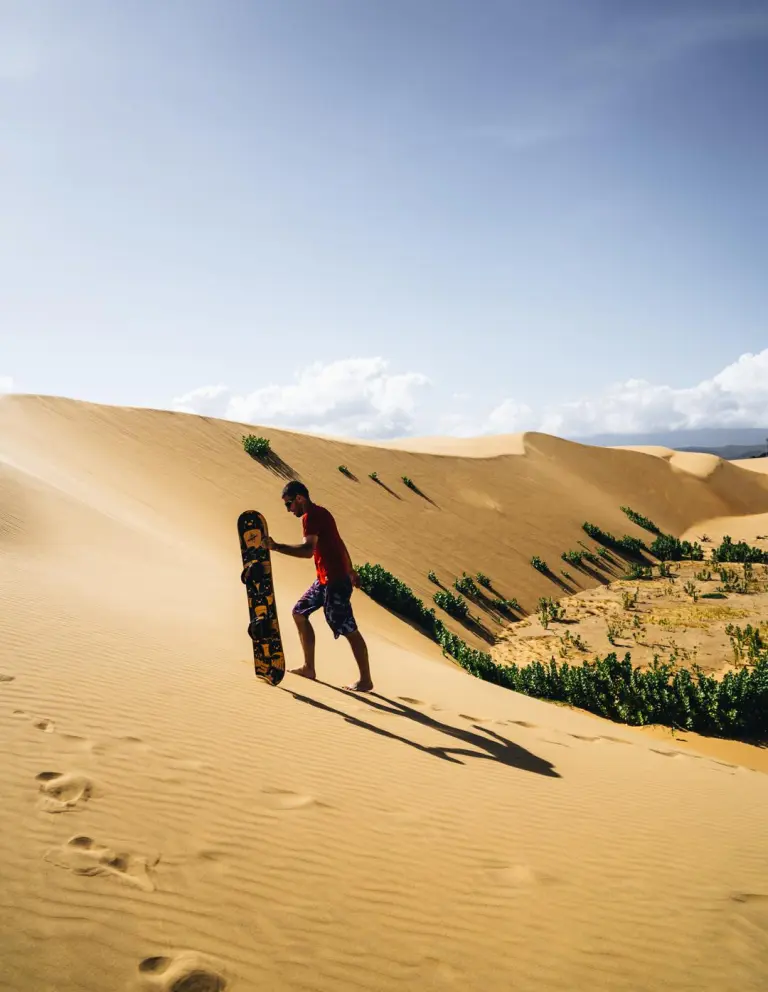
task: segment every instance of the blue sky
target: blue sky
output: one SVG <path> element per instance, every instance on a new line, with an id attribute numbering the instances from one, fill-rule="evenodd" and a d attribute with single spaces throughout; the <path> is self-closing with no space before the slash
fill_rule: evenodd
<path id="1" fill-rule="evenodd" d="M 380 0 L 167 0 L 109 4 L 92 0 L 0 2 L 0 381 L 7 388 L 111 403 L 185 409 L 296 428 L 368 436 L 442 432 L 471 433 L 541 428 L 564 434 L 716 424 L 768 425 L 768 123 L 768 5 L 763 2 L 692 2 Z"/>

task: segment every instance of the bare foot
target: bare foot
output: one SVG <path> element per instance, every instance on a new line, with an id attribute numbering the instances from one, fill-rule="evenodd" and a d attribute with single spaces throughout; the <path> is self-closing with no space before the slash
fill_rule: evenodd
<path id="1" fill-rule="evenodd" d="M 361 692 L 368 692 L 373 689 L 373 685 L 372 681 L 364 681 L 360 680 L 357 682 L 343 687 L 347 690 Z"/>
<path id="2" fill-rule="evenodd" d="M 290 670 L 290 674 L 295 674 L 312 680 L 316 680 L 316 675 L 314 669 L 308 669 L 307 666 L 303 666 L 300 668 Z"/>

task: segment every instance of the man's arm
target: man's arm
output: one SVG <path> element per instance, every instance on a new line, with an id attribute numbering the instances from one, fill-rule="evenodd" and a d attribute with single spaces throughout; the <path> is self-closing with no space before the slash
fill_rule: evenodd
<path id="1" fill-rule="evenodd" d="M 341 543 L 346 561 L 348 573 L 354 586 L 359 585 L 359 579 L 354 567 L 345 542 L 341 539 Z"/>
<path id="2" fill-rule="evenodd" d="M 270 549 L 289 556 L 303 558 L 309 558 L 313 555 L 318 539 L 317 535 L 307 535 L 302 544 L 296 545 L 291 545 L 275 542 L 270 536 L 266 540 L 266 546 Z"/>

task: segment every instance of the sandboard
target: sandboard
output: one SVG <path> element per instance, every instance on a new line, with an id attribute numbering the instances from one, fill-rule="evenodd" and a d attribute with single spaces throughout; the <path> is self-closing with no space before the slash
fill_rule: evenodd
<path id="1" fill-rule="evenodd" d="M 255 676 L 275 686 L 283 679 L 285 672 L 285 659 L 280 633 L 273 586 L 270 552 L 263 543 L 268 531 L 266 520 L 260 512 L 251 510 L 241 513 L 238 519 L 238 530 L 243 568 L 241 578 L 246 587 L 250 622 L 247 630 L 253 645 Z"/>

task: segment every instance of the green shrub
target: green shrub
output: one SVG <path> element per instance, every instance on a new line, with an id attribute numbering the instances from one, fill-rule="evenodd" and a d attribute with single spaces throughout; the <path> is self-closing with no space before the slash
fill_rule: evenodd
<path id="1" fill-rule="evenodd" d="M 427 575 L 428 580 L 433 583 L 439 585 L 440 583 L 436 574 L 434 571 L 429 571 Z"/>
<path id="2" fill-rule="evenodd" d="M 712 549 L 711 560 L 715 562 L 742 563 L 768 563 L 768 553 L 741 541 L 734 544 L 730 536 L 725 536 L 719 547 Z"/>
<path id="3" fill-rule="evenodd" d="M 378 482 L 379 478 L 377 473 L 378 472 L 374 471 L 370 473 L 369 474 L 369 478 L 374 481 Z"/>
<path id="4" fill-rule="evenodd" d="M 263 437 L 259 437 L 253 434 L 242 435 L 242 441 L 244 449 L 249 456 L 256 458 L 261 458 L 267 455 L 270 451 L 270 444 L 269 440 Z"/>
<path id="5" fill-rule="evenodd" d="M 625 634 L 625 624 L 623 620 L 619 618 L 606 618 L 606 632 L 607 638 L 610 644 L 615 645 L 617 638 L 623 637 Z"/>
<path id="6" fill-rule="evenodd" d="M 626 589 L 625 588 L 622 592 L 622 608 L 628 611 L 636 608 L 639 590 L 636 589 L 633 593 Z"/>
<path id="7" fill-rule="evenodd" d="M 558 602 L 546 597 L 541 597 L 537 604 L 537 612 L 543 627 L 547 630 L 549 623 L 562 621 L 565 615 L 565 610 Z"/>
<path id="8" fill-rule="evenodd" d="M 638 564 L 640 563 L 633 562 L 628 569 L 626 575 L 627 578 L 633 580 L 650 580 L 652 577 L 652 570 L 651 566 Z"/>
<path id="9" fill-rule="evenodd" d="M 608 547 L 615 547 L 617 544 L 617 540 L 612 534 L 604 531 L 595 525 L 588 522 L 584 522 L 582 527 L 585 532 L 597 542 Z"/>
<path id="10" fill-rule="evenodd" d="M 584 555 L 584 552 L 580 552 L 572 550 L 561 553 L 561 559 L 577 567 L 581 566 Z"/>
<path id="11" fill-rule="evenodd" d="M 647 547 L 640 538 L 639 538 L 626 535 L 617 540 L 616 547 L 632 554 L 637 554 L 643 551 L 648 551 Z"/>
<path id="12" fill-rule="evenodd" d="M 446 590 L 442 590 L 434 594 L 434 601 L 438 606 L 450 615 L 458 619 L 463 619 L 467 617 L 469 612 L 468 605 L 461 595 L 456 596 Z"/>
<path id="13" fill-rule="evenodd" d="M 491 606 L 503 614 L 510 616 L 513 612 L 522 613 L 522 608 L 515 598 L 510 599 L 496 598 L 490 601 Z"/>
<path id="14" fill-rule="evenodd" d="M 481 572 L 477 572 L 475 577 L 478 583 L 482 586 L 487 589 L 491 589 L 492 585 L 492 580 L 488 576 Z"/>
<path id="15" fill-rule="evenodd" d="M 759 629 L 749 624 L 744 628 L 730 624 L 725 627 L 725 633 L 729 636 L 734 654 L 734 658 L 736 662 L 742 661 L 746 652 L 749 662 L 757 661 L 766 647 Z"/>
<path id="16" fill-rule="evenodd" d="M 402 481 L 407 487 L 416 492 L 418 492 L 418 488 L 410 478 L 406 476 L 402 476 Z"/>
<path id="17" fill-rule="evenodd" d="M 413 621 L 428 633 L 433 635 L 437 621 L 434 609 L 427 610 L 422 601 L 416 597 L 411 589 L 380 565 L 366 563 L 356 568 L 361 588 L 373 599 L 391 609 L 403 617 Z"/>
<path id="18" fill-rule="evenodd" d="M 664 561 L 674 561 L 689 560 L 698 561 L 703 560 L 704 556 L 703 550 L 698 542 L 693 543 L 686 541 L 682 541 L 672 535 L 661 534 L 652 543 L 649 549 L 651 554 L 658 559 Z"/>
<path id="19" fill-rule="evenodd" d="M 450 632 L 405 584 L 378 565 L 365 564 L 357 568 L 361 587 L 372 598 L 403 616 L 413 620 L 470 674 L 506 688 L 534 697 L 565 703 L 613 720 L 633 725 L 659 724 L 704 734 L 758 741 L 768 740 L 768 653 L 762 652 L 753 667 L 727 673 L 721 680 L 705 674 L 698 665 L 690 670 L 655 661 L 648 671 L 633 667 L 629 651 L 620 662 L 616 653 L 574 666 L 551 659 L 549 663 L 535 662 L 522 666 L 497 664 L 487 652 L 471 648 L 457 635 Z"/>
<path id="20" fill-rule="evenodd" d="M 717 591 L 734 592 L 741 594 L 746 594 L 749 590 L 749 579 L 751 579 L 751 572 L 742 576 L 734 569 L 724 567 L 719 569 L 719 574 L 721 581 L 721 585 Z M 745 569 L 748 567 L 745 563 Z"/>
<path id="21" fill-rule="evenodd" d="M 622 505 L 621 509 L 632 522 L 652 533 L 657 534 L 661 533 L 659 528 L 650 520 L 628 507 Z"/>
<path id="22" fill-rule="evenodd" d="M 338 468 L 339 472 L 348 477 L 352 476 L 351 472 L 346 465 L 339 465 Z"/>
<path id="23" fill-rule="evenodd" d="M 547 563 L 536 555 L 531 558 L 531 565 L 536 569 L 542 573 L 547 574 L 549 570 Z"/>
<path id="24" fill-rule="evenodd" d="M 465 573 L 464 573 L 462 577 L 454 581 L 454 588 L 460 593 L 472 598 L 478 598 L 480 594 L 477 586 L 472 578 Z"/>

